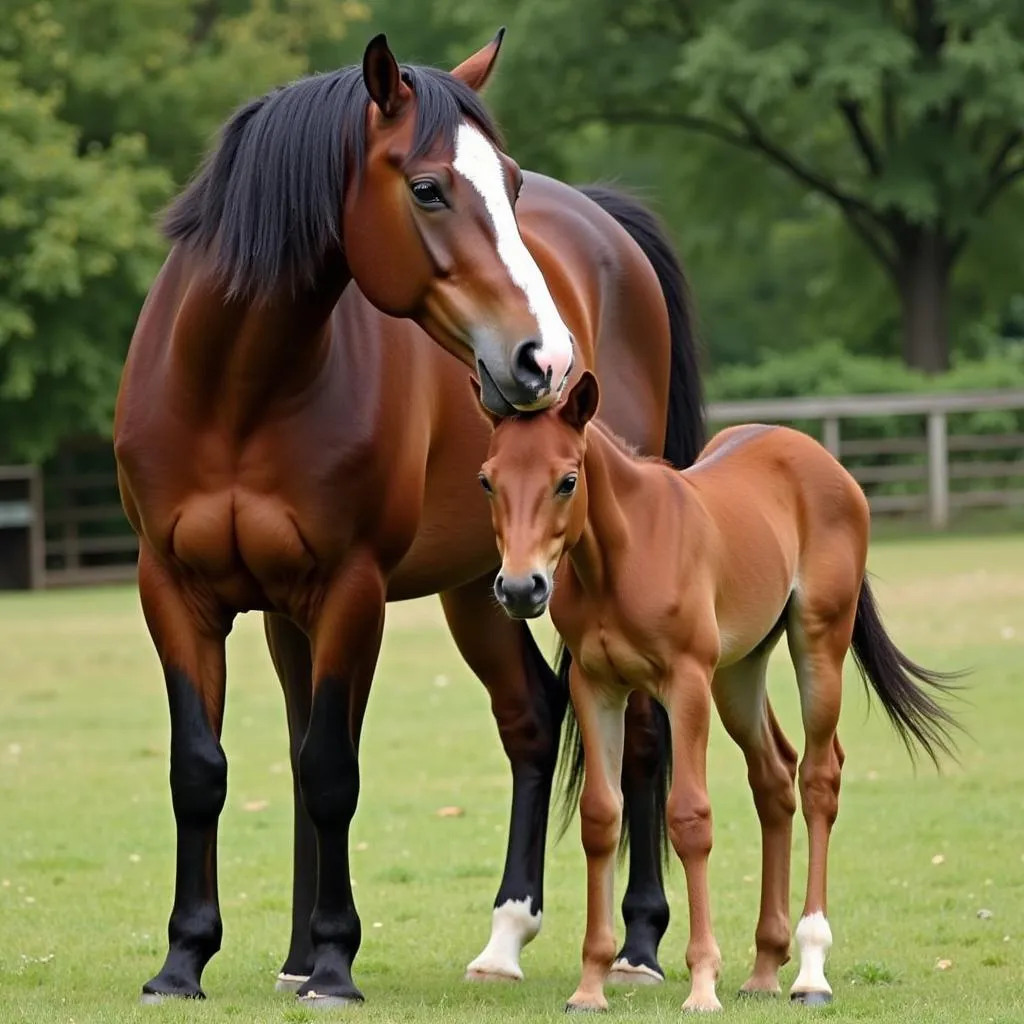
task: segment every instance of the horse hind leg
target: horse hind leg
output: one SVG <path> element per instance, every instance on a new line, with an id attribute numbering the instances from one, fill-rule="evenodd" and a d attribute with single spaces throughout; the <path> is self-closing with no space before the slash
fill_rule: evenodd
<path id="1" fill-rule="evenodd" d="M 795 932 L 800 954 L 800 970 L 791 988 L 791 1000 L 810 1006 L 831 1002 L 833 992 L 825 974 L 825 961 L 833 941 L 827 913 L 827 859 L 831 831 L 838 814 L 841 773 L 844 757 L 837 733 L 841 702 L 843 663 L 851 641 L 856 604 L 856 589 L 849 594 L 833 585 L 819 600 L 807 586 L 792 612 L 787 630 L 790 650 L 796 670 L 805 735 L 805 751 L 798 770 L 801 803 L 809 838 L 807 887 L 802 916 Z"/>
<path id="2" fill-rule="evenodd" d="M 470 981 L 518 981 L 524 978 L 520 963 L 521 950 L 538 935 L 542 924 L 544 863 L 548 816 L 562 722 L 569 694 L 547 664 L 526 624 L 511 621 L 493 600 L 490 575 L 440 596 L 451 634 L 463 658 L 489 692 L 493 713 L 512 774 L 512 801 L 506 858 L 502 878 L 493 906 L 490 935 L 483 951 L 468 964 L 465 978 Z"/>
<path id="3" fill-rule="evenodd" d="M 767 698 L 766 675 L 770 654 L 777 641 L 777 636 L 770 644 L 761 648 L 742 662 L 716 673 L 713 691 L 718 712 L 727 731 L 743 752 L 747 765 L 749 782 L 762 833 L 762 861 L 760 907 L 755 933 L 756 956 L 752 974 L 740 989 L 742 995 L 777 995 L 781 990 L 778 975 L 780 969 L 789 959 L 790 936 L 789 895 L 793 819 L 796 807 L 795 782 L 797 767 L 797 753 L 784 735 Z"/>
<path id="4" fill-rule="evenodd" d="M 622 774 L 623 803 L 629 840 L 629 874 L 621 908 L 625 929 L 625 938 L 607 980 L 610 985 L 657 985 L 665 980 L 658 958 L 658 949 L 669 923 L 670 911 L 665 892 L 663 870 L 664 810 L 666 801 L 671 739 L 667 715 L 663 707 L 642 691 L 633 691 L 625 708 L 625 747 Z"/>

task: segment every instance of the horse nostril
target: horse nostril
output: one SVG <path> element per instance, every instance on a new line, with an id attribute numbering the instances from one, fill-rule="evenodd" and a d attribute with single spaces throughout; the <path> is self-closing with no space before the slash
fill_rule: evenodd
<path id="1" fill-rule="evenodd" d="M 543 574 L 537 573 L 532 574 L 532 581 L 533 589 L 532 598 L 535 604 L 539 604 L 547 599 L 549 590 L 549 585 L 546 577 Z"/>
<path id="2" fill-rule="evenodd" d="M 536 359 L 536 353 L 542 344 L 536 339 L 529 339 L 518 344 L 513 352 L 511 362 L 512 375 L 518 383 L 536 392 L 550 386 L 551 368 L 546 371 L 542 370 Z"/>

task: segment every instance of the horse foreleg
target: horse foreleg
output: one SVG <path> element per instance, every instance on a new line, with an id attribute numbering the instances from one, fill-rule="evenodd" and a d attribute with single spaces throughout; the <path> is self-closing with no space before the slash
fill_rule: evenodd
<path id="1" fill-rule="evenodd" d="M 317 876 L 316 831 L 302 801 L 299 780 L 299 753 L 309 725 L 312 691 L 312 664 L 309 640 L 299 627 L 282 615 L 268 614 L 264 616 L 265 631 L 272 660 L 285 696 L 293 789 L 293 870 L 291 934 L 287 956 L 278 974 L 276 988 L 280 991 L 296 991 L 312 972 L 313 956 L 310 921 L 316 898 Z"/>
<path id="2" fill-rule="evenodd" d="M 316 830 L 318 857 L 317 895 L 310 926 L 313 949 L 313 971 L 297 992 L 302 1001 L 324 1007 L 340 1006 L 364 1000 L 352 977 L 352 965 L 361 943 L 361 923 L 353 900 L 349 856 L 349 834 L 359 795 L 358 743 L 383 632 L 386 591 L 385 577 L 374 559 L 366 554 L 356 554 L 326 591 L 310 631 L 313 656 L 313 692 L 309 725 L 299 753 L 298 764 L 302 799 Z"/>
<path id="3" fill-rule="evenodd" d="M 142 1002 L 160 1002 L 166 997 L 206 998 L 200 986 L 202 973 L 208 961 L 221 948 L 222 924 L 218 898 L 216 849 L 218 820 L 227 795 L 227 761 L 220 743 L 226 680 L 225 642 L 231 621 L 206 594 L 186 592 L 144 544 L 139 557 L 139 591 L 145 618 L 164 671 L 170 715 L 170 785 L 177 835 L 174 901 L 168 927 L 169 950 L 160 972 L 143 986 Z"/>
<path id="4" fill-rule="evenodd" d="M 542 919 L 545 842 L 560 730 L 568 695 L 540 653 L 525 623 L 511 621 L 495 603 L 491 589 L 493 577 L 489 576 L 442 595 L 441 600 L 452 636 L 465 661 L 486 687 L 512 775 L 512 800 L 508 844 L 503 876 L 494 902 L 490 937 L 482 952 L 467 966 L 467 980 L 521 980 L 523 976 L 519 961 L 522 948 L 539 933 Z"/>
<path id="5" fill-rule="evenodd" d="M 668 721 L 663 708 L 644 693 L 635 690 L 630 696 L 626 710 L 622 789 L 629 836 L 629 874 L 621 908 L 625 927 L 625 939 L 608 979 L 609 984 L 659 984 L 665 979 L 658 959 L 658 949 L 669 923 L 670 914 L 664 886 L 662 849 L 670 740 Z"/>
<path id="6" fill-rule="evenodd" d="M 574 663 L 570 675 L 571 694 L 584 748 L 584 781 L 580 801 L 581 836 L 587 864 L 587 911 L 580 983 L 566 1005 L 567 1011 L 598 1011 L 607 1009 L 604 987 L 615 954 L 614 917 L 613 911 L 615 855 L 620 836 L 623 803 L 619 782 L 622 768 L 626 692 L 623 688 L 592 684 Z"/>
<path id="7" fill-rule="evenodd" d="M 668 801 L 668 828 L 672 843 L 685 871 L 688 897 L 690 934 L 685 959 L 691 975 L 691 992 L 682 1007 L 687 1010 L 708 1011 L 722 1009 L 715 990 L 721 965 L 721 954 L 712 930 L 708 876 L 708 864 L 712 843 L 712 818 L 706 780 L 706 759 L 709 734 L 711 702 L 711 668 L 688 658 L 677 665 L 665 694 L 672 729 L 673 781 Z"/>

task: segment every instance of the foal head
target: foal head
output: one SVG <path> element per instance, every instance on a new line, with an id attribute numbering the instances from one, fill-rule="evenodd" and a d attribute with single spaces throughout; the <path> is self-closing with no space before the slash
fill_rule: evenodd
<path id="1" fill-rule="evenodd" d="M 503 565 L 494 583 L 494 595 L 508 614 L 515 618 L 534 618 L 545 612 L 552 593 L 554 572 L 564 553 L 578 542 L 587 519 L 587 490 L 583 464 L 586 447 L 586 426 L 595 414 L 599 399 L 597 380 L 589 370 L 584 372 L 561 404 L 540 413 L 498 420 L 491 417 L 494 427 L 487 459 L 478 478 L 491 503 L 492 520 Z M 473 381 L 478 396 L 481 388 Z"/>
<path id="2" fill-rule="evenodd" d="M 367 45 L 362 65 L 294 82 L 247 105 L 232 117 L 204 168 L 170 210 L 166 225 L 170 239 L 212 251 L 215 267 L 233 297 L 260 298 L 339 279 L 337 267 L 344 265 L 368 300 L 388 315 L 415 319 L 445 348 L 478 370 L 487 407 L 496 414 L 542 408 L 557 400 L 572 365 L 573 344 L 538 267 L 520 237 L 514 208 L 523 181 L 520 169 L 503 150 L 498 131 L 478 96 L 493 70 L 502 38 L 502 34 L 449 73 L 425 67 L 399 65 L 382 34 Z"/>

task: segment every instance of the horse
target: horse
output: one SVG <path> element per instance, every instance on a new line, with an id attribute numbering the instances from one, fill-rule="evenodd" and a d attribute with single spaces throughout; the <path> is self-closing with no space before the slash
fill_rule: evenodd
<path id="1" fill-rule="evenodd" d="M 524 623 L 513 623 L 494 607 L 489 581 L 497 564 L 487 509 L 474 480 L 488 437 L 463 378 L 475 368 L 487 406 L 496 414 L 544 408 L 582 368 L 597 366 L 610 382 L 607 422 L 642 450 L 688 466 L 704 441 L 701 390 L 685 278 L 657 219 L 635 199 L 601 187 L 578 189 L 517 167 L 479 96 L 499 55 L 500 34 L 451 72 L 398 64 L 382 34 L 369 41 L 361 65 L 296 81 L 244 105 L 229 118 L 201 168 L 164 215 L 170 251 L 144 302 L 123 368 L 115 412 L 114 445 L 122 505 L 139 539 L 138 590 L 146 624 L 163 670 L 170 718 L 170 789 L 176 829 L 175 881 L 165 962 L 142 989 L 142 1002 L 204 997 L 201 974 L 223 939 L 217 887 L 217 829 L 227 790 L 227 759 L 220 740 L 226 693 L 225 642 L 237 614 L 260 611 L 286 704 L 295 801 L 292 933 L 277 984 L 322 1007 L 363 1000 L 351 974 L 362 932 L 350 881 L 349 829 L 359 796 L 359 738 L 389 602 L 439 593 L 455 645 L 487 690 L 514 781 L 507 857 L 484 951 L 468 965 L 468 978 L 521 978 L 520 951 L 541 929 L 545 833 L 568 688 L 566 659 L 552 672 Z M 620 965 L 623 976 L 662 980 L 656 950 L 669 920 L 657 849 L 664 822 L 652 797 L 664 773 L 664 715 L 640 694 L 629 710 L 636 756 L 625 764 L 623 784 L 633 812 L 631 882 L 622 906 L 627 929 Z"/>
<path id="2" fill-rule="evenodd" d="M 618 780 L 624 753 L 624 707 L 630 690 L 640 690 L 666 707 L 671 727 L 672 782 L 666 810 L 670 840 L 686 874 L 690 930 L 686 956 L 692 984 L 684 1010 L 721 1010 L 716 988 L 722 958 L 711 925 L 707 872 L 713 836 L 705 763 L 712 700 L 729 735 L 743 752 L 762 835 L 762 877 L 755 964 L 743 994 L 779 994 L 779 968 L 790 959 L 789 883 L 797 756 L 774 715 L 766 691 L 767 660 L 784 632 L 796 671 L 805 737 L 798 784 L 810 843 L 806 896 L 795 934 L 801 960 L 790 998 L 805 1005 L 829 1002 L 833 994 L 823 968 L 832 940 L 825 899 L 828 843 L 837 812 L 844 752 L 837 735 L 844 659 L 849 650 L 912 754 L 914 740 L 937 762 L 937 751 L 952 752 L 953 715 L 925 687 L 948 692 L 953 675 L 920 668 L 898 649 L 886 631 L 865 574 L 870 522 L 868 502 L 854 478 L 813 438 L 787 427 L 752 424 L 726 428 L 711 440 L 693 466 L 682 473 L 660 460 L 640 457 L 593 419 L 600 400 L 597 379 L 586 370 L 557 406 L 532 415 L 497 420 L 479 480 L 488 496 L 502 565 L 493 585 L 496 598 L 510 616 L 523 621 L 550 609 L 552 621 L 572 655 L 571 698 L 584 748 L 585 775 L 580 803 L 581 831 L 587 866 L 587 913 L 580 982 L 566 1010 L 607 1010 L 604 986 L 615 952 L 611 901 L 622 804 Z"/>

